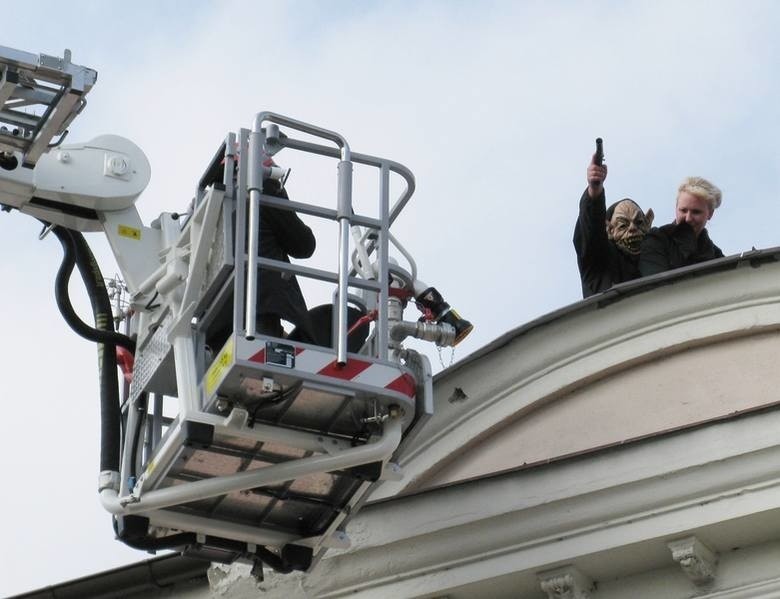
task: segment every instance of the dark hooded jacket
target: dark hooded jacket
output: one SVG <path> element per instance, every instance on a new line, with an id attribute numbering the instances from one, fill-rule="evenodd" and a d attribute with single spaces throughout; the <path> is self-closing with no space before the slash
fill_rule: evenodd
<path id="1" fill-rule="evenodd" d="M 631 280 L 639 277 L 638 256 L 624 252 L 612 241 L 608 239 L 606 228 L 607 213 L 604 192 L 594 199 L 590 198 L 586 189 L 581 198 L 579 206 L 579 216 L 575 227 L 573 239 L 581 280 L 583 297 L 585 298 L 605 290 L 616 284 Z"/>
<path id="2" fill-rule="evenodd" d="M 693 229 L 688 223 L 672 223 L 664 226 L 651 229 L 642 242 L 640 255 L 639 268 L 642 276 L 647 276 L 673 269 L 691 265 L 717 258 L 723 257 L 723 253 L 711 240 L 705 228 L 696 239 Z"/>

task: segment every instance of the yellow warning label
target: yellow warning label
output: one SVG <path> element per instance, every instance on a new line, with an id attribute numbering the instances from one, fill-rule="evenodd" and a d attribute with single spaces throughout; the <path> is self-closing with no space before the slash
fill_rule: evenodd
<path id="1" fill-rule="evenodd" d="M 118 235 L 136 240 L 141 240 L 141 231 L 140 229 L 124 225 L 118 225 Z"/>
<path id="2" fill-rule="evenodd" d="M 205 376 L 205 391 L 207 397 L 211 396 L 216 389 L 225 372 L 233 362 L 234 350 L 234 339 L 231 335 L 231 337 L 219 353 L 208 369 Z"/>

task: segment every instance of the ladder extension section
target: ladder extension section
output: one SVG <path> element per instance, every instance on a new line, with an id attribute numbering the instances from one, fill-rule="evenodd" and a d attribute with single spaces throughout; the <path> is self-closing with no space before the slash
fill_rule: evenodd
<path id="1" fill-rule="evenodd" d="M 62 58 L 42 54 L 38 55 L 0 46 L 0 151 L 7 153 L 20 152 L 22 156 L 22 165 L 33 168 L 41 155 L 61 143 L 72 120 L 79 114 L 86 104 L 85 96 L 96 82 L 97 71 L 71 63 L 71 53 L 66 49 Z M 52 144 L 54 137 L 59 138 Z"/>

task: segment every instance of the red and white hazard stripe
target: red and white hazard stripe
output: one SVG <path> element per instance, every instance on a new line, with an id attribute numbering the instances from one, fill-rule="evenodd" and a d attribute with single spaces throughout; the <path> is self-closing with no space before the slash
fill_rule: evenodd
<path id="1" fill-rule="evenodd" d="M 387 365 L 349 357 L 346 364 L 340 366 L 330 353 L 295 347 L 295 370 L 313 373 L 322 376 L 393 390 L 411 398 L 415 396 L 416 383 L 411 374 L 400 372 L 400 369 Z M 248 360 L 257 363 L 266 363 L 265 348 L 249 356 Z"/>

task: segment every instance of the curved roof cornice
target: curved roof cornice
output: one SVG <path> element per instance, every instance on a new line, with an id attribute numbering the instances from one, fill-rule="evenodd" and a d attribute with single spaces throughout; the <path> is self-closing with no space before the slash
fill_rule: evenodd
<path id="1" fill-rule="evenodd" d="M 480 445 L 497 432 L 563 397 L 570 397 L 589 385 L 633 368 L 699 347 L 708 347 L 724 340 L 780 330 L 780 247 L 741 254 L 619 285 L 605 292 L 565 307 L 508 332 L 434 378 L 434 415 L 406 448 L 398 461 L 406 473 L 402 482 L 384 482 L 372 495 L 372 501 L 442 483 L 437 473 L 459 459 L 480 451 Z M 659 421 L 658 434 L 687 424 Z M 592 449 L 605 446 L 594 436 Z M 556 434 L 554 423 L 546 422 L 552 436 Z M 627 430 L 625 441 L 637 437 Z M 604 445 L 616 442 L 607 435 Z M 520 454 L 516 466 L 525 463 Z M 584 428 L 595 423 L 583 422 Z"/>

